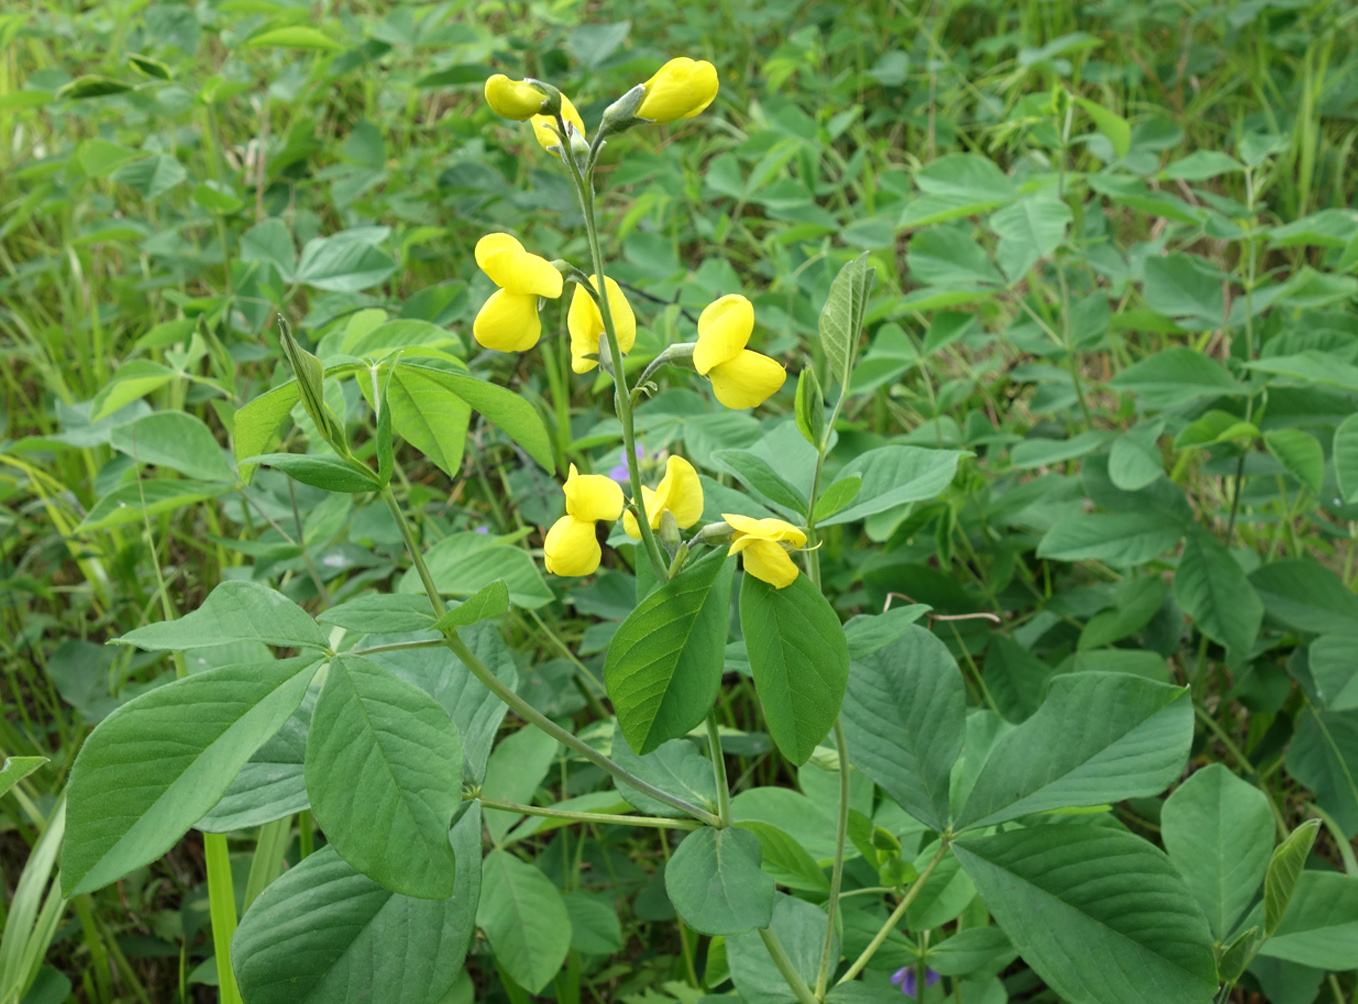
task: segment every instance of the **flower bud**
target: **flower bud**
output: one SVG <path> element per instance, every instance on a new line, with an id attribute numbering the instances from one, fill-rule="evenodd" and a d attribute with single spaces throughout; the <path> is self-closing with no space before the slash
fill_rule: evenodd
<path id="1" fill-rule="evenodd" d="M 719 83 L 715 67 L 708 61 L 695 61 L 687 57 L 678 57 L 669 61 L 643 85 L 645 96 L 635 111 L 636 117 L 655 122 L 667 123 L 678 119 L 696 116 L 710 105 L 718 93 Z"/>
<path id="2" fill-rule="evenodd" d="M 488 78 L 485 84 L 484 91 L 487 102 L 498 115 L 511 120 L 524 121 L 535 115 L 547 112 L 548 96 L 538 87 L 528 81 L 515 81 L 502 74 L 495 74 Z M 559 107 L 560 95 L 557 91 L 556 99 Z"/>

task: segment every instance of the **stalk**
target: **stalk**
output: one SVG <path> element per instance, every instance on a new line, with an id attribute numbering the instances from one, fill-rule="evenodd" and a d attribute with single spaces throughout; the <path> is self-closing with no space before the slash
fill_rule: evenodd
<path id="1" fill-rule="evenodd" d="M 580 822 L 641 826 L 662 829 L 694 830 L 701 825 L 696 821 L 661 817 L 609 814 L 564 810 L 553 807 L 532 806 L 477 797 L 484 808 L 524 815 L 547 817 Z"/>
<path id="2" fill-rule="evenodd" d="M 817 980 L 815 994 L 818 999 L 824 999 L 831 967 L 834 961 L 832 957 L 838 905 L 842 884 L 845 844 L 850 798 L 850 767 L 847 746 L 841 719 L 837 717 L 833 729 L 839 761 L 839 795 L 835 850 L 827 909 L 829 916 Z"/>
<path id="3" fill-rule="evenodd" d="M 781 943 L 771 928 L 761 928 L 758 932 L 780 973 L 788 984 L 800 1004 L 819 1004 L 818 1000 L 811 992 L 791 961 Z"/>
<path id="4" fill-rule="evenodd" d="M 718 798 L 718 816 L 722 827 L 731 827 L 732 819 L 729 786 L 724 758 L 720 740 L 715 708 L 708 716 L 707 723 L 709 750 L 713 763 L 714 775 Z"/>
<path id="5" fill-rule="evenodd" d="M 849 969 L 840 979 L 836 985 L 852 981 L 862 970 L 900 922 L 910 905 L 917 896 L 946 853 L 950 843 L 950 837 L 945 835 L 936 854 L 929 864 L 916 880 L 883 926 Z"/>

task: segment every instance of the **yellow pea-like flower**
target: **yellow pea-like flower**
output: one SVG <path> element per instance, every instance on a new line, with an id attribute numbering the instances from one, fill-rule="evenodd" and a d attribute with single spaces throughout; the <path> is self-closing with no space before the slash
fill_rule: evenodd
<path id="1" fill-rule="evenodd" d="M 478 343 L 487 348 L 502 351 L 525 351 L 536 345 L 541 333 L 541 324 L 538 314 L 538 297 L 559 298 L 563 290 L 563 279 L 557 268 L 544 258 L 527 252 L 516 238 L 504 233 L 493 233 L 480 238 L 475 249 L 476 262 L 499 288 L 484 304 L 474 320 L 473 334 Z"/>
<path id="2" fill-rule="evenodd" d="M 556 128 L 556 121 L 554 115 L 540 114 L 533 114 L 530 119 L 535 137 L 544 150 L 559 158 L 561 141 Z M 561 116 L 567 127 L 568 135 L 572 132 L 582 138 L 586 136 L 586 130 L 581 116 L 571 101 L 563 94 L 561 98 Z"/>
<path id="3" fill-rule="evenodd" d="M 544 562 L 548 572 L 561 576 L 585 576 L 597 571 L 602 555 L 595 528 L 597 521 L 615 522 L 622 513 L 624 502 L 621 487 L 610 478 L 602 475 L 580 475 L 573 463 L 563 489 L 566 499 L 566 514 L 551 527 L 544 541 Z"/>
<path id="4" fill-rule="evenodd" d="M 703 490 L 696 470 L 686 459 L 672 454 L 667 460 L 666 471 L 655 491 L 642 485 L 642 494 L 648 521 L 653 531 L 660 528 L 662 512 L 669 511 L 680 529 L 687 529 L 700 519 L 704 508 Z M 624 531 L 634 539 L 642 538 L 637 518 L 628 510 L 623 515 Z"/>
<path id="5" fill-rule="evenodd" d="M 596 358 L 586 358 L 586 355 L 598 355 L 608 350 L 600 343 L 605 333 L 601 312 L 594 298 L 580 285 L 576 285 L 567 319 L 567 325 L 571 340 L 572 370 L 578 374 L 588 373 L 599 365 Z M 637 318 L 617 282 L 605 276 L 608 304 L 620 348 L 623 353 L 629 352 L 635 343 Z M 591 286 L 598 291 L 598 275 L 590 277 Z"/>
<path id="6" fill-rule="evenodd" d="M 484 92 L 487 102 L 498 115 L 511 120 L 524 121 L 540 113 L 547 98 L 541 91 L 526 82 L 513 80 L 503 74 L 493 74 L 485 83 Z"/>
<path id="7" fill-rule="evenodd" d="M 687 57 L 677 57 L 667 62 L 644 85 L 645 95 L 635 114 L 638 118 L 664 123 L 695 116 L 707 108 L 714 100 L 720 88 L 716 68 L 708 61 L 696 61 Z"/>
<path id="8" fill-rule="evenodd" d="M 709 377 L 716 397 L 726 407 L 740 409 L 756 407 L 777 391 L 786 380 L 786 370 L 777 360 L 745 348 L 755 325 L 753 306 L 747 298 L 738 294 L 727 294 L 704 309 L 698 320 L 698 339 L 693 356 L 694 367 L 700 375 Z"/>
<path id="9" fill-rule="evenodd" d="M 776 518 L 756 519 L 736 514 L 723 514 L 723 518 L 734 532 L 729 554 L 743 554 L 745 571 L 781 590 L 796 580 L 799 571 L 784 545 L 800 548 L 805 546 L 807 539 L 804 532 L 791 524 Z"/>

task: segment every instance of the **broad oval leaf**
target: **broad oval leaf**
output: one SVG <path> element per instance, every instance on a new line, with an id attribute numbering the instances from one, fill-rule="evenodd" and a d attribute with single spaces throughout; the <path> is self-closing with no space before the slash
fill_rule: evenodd
<path id="1" fill-rule="evenodd" d="M 1189 532 L 1174 579 L 1175 599 L 1203 634 L 1226 647 L 1233 666 L 1246 659 L 1262 623 L 1264 606 L 1244 572 L 1224 544 L 1205 530 L 1195 528 Z"/>
<path id="2" fill-rule="evenodd" d="M 1143 564 L 1159 556 L 1174 546 L 1184 533 L 1183 525 L 1164 515 L 1154 512 L 1083 513 L 1057 522 L 1044 536 L 1037 549 L 1038 557 L 1062 561 L 1098 560 L 1122 568 Z"/>
<path id="3" fill-rule="evenodd" d="M 867 451 L 850 461 L 838 474 L 839 482 L 856 474 L 861 480 L 861 485 L 851 504 L 825 519 L 821 525 L 836 525 L 861 519 L 906 503 L 934 498 L 947 488 L 954 478 L 959 460 L 967 454 L 963 451 L 930 449 L 903 445 L 890 445 Z"/>
<path id="4" fill-rule="evenodd" d="M 1282 921 L 1260 949 L 1261 954 L 1321 969 L 1342 971 L 1352 969 L 1358 956 L 1358 878 L 1332 872 L 1302 871 Z"/>
<path id="5" fill-rule="evenodd" d="M 778 894 L 774 903 L 770 927 L 782 946 L 793 968 L 809 986 L 814 987 L 826 935 L 827 915 L 821 907 L 801 899 Z M 770 955 L 760 934 L 749 932 L 726 940 L 731 977 L 743 1004 L 793 1004 L 797 999 Z M 831 947 L 832 959 L 839 959 L 839 938 L 837 933 Z M 891 999 L 902 1000 L 900 993 L 892 988 Z"/>
<path id="6" fill-rule="evenodd" d="M 242 641 L 257 641 L 271 646 L 328 649 L 328 640 L 312 618 L 299 606 L 268 586 L 248 580 L 228 580 L 218 585 L 197 609 L 175 620 L 158 622 L 137 629 L 115 640 L 116 644 L 128 644 L 147 650 L 189 650 Z"/>
<path id="7" fill-rule="evenodd" d="M 193 479 L 209 481 L 235 482 L 236 472 L 207 426 L 195 416 L 179 411 L 158 411 L 114 428 L 110 435 L 110 446 L 140 463 L 171 468 Z"/>
<path id="8" fill-rule="evenodd" d="M 482 862 L 482 887 L 476 918 L 494 952 L 496 961 L 515 982 L 533 994 L 538 994 L 561 968 L 572 941 L 572 925 L 565 903 L 557 887 L 539 869 L 504 850 L 493 850 Z"/>
<path id="9" fill-rule="evenodd" d="M 315 816 L 338 853 L 353 867 L 391 890 L 419 898 L 444 899 L 453 894 L 456 862 L 447 832 L 461 802 L 462 752 L 460 740 L 446 710 L 424 692 L 363 657 L 345 655 L 333 660 L 314 712 L 308 738 L 305 768 L 307 788 Z"/>
<path id="10" fill-rule="evenodd" d="M 665 885 L 671 902 L 684 923 L 695 930 L 708 935 L 734 935 L 769 926 L 774 905 L 775 881 L 761 869 L 762 850 L 759 837 L 745 829 L 701 827 L 684 838 L 665 867 Z"/>
<path id="11" fill-rule="evenodd" d="M 632 751 L 620 727 L 616 727 L 613 736 L 611 755 L 615 762 L 645 782 L 711 811 L 716 812 L 717 794 L 712 762 L 700 754 L 690 741 L 677 739 L 663 743 L 650 753 L 642 756 Z M 686 817 L 685 813 L 645 794 L 615 778 L 614 786 L 618 795 L 639 812 L 649 815 Z"/>

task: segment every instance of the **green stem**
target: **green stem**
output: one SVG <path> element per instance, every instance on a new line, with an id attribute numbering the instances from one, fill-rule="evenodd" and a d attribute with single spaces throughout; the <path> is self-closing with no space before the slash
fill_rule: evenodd
<path id="1" fill-rule="evenodd" d="M 832 958 L 838 906 L 842 883 L 845 843 L 850 805 L 850 765 L 846 741 L 841 719 L 837 718 L 833 729 L 839 761 L 839 796 L 835 851 L 827 908 L 829 916 L 816 985 L 815 995 L 819 999 L 824 999 L 831 967 L 834 962 Z"/>
<path id="2" fill-rule="evenodd" d="M 800 1004 L 820 1004 L 797 971 L 778 938 L 771 928 L 759 929 L 759 933 L 769 954 Z"/>
<path id="3" fill-rule="evenodd" d="M 526 805 L 477 797 L 484 808 L 519 814 L 555 818 L 581 822 L 641 826 L 662 829 L 677 829 L 688 830 L 697 829 L 701 824 L 692 820 L 618 814 L 609 814 L 564 810 L 558 808 Z"/>
<path id="4" fill-rule="evenodd" d="M 849 969 L 840 979 L 836 985 L 852 981 L 862 970 L 900 922 L 910 905 L 917 896 L 946 853 L 951 841 L 950 835 L 945 834 L 934 857 L 912 885 L 883 926 Z"/>
<path id="5" fill-rule="evenodd" d="M 466 645 L 453 629 L 445 637 L 444 643 L 480 683 L 505 703 L 521 718 L 539 728 L 585 759 L 626 784 L 709 825 L 717 826 L 720 822 L 715 815 L 645 782 L 549 719 L 497 678 Z M 381 494 L 400 530 L 405 545 L 437 616 L 441 618 L 447 609 L 391 489 L 387 485 Z"/>
<path id="6" fill-rule="evenodd" d="M 391 643 L 361 648 L 351 649 L 348 654 L 357 655 L 367 655 L 386 652 L 442 647 L 445 643 L 440 637 L 439 639 L 419 640 Z"/>
<path id="7" fill-rule="evenodd" d="M 718 798 L 718 816 L 721 827 L 731 827 L 732 819 L 729 785 L 716 716 L 716 709 L 707 716 L 707 726 L 709 750 L 713 762 L 714 776 Z"/>
<path id="8" fill-rule="evenodd" d="M 221 1004 L 242 1004 L 242 999 L 234 977 L 231 961 L 231 940 L 237 925 L 233 880 L 226 837 L 222 834 L 204 833 L 211 924 Z"/>

